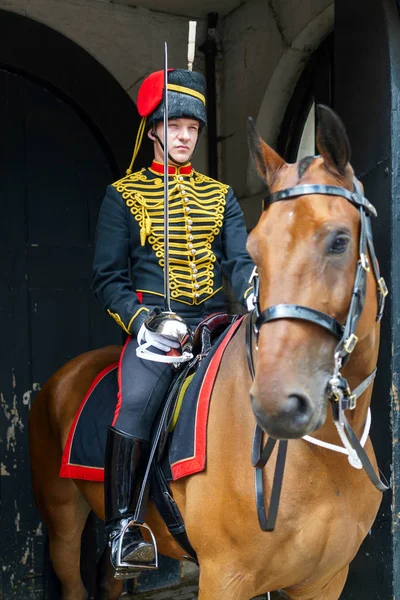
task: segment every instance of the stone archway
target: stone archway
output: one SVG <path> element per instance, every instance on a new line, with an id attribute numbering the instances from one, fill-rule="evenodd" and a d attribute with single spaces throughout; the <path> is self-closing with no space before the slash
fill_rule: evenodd
<path id="1" fill-rule="evenodd" d="M 334 3 L 332 2 L 325 10 L 315 15 L 297 35 L 290 45 L 286 46 L 267 85 L 256 119 L 257 130 L 266 142 L 274 146 L 276 143 L 286 109 L 298 80 L 306 65 L 311 55 L 320 45 L 327 36 L 333 31 L 334 23 Z M 256 175 L 252 166 L 249 161 L 247 172 L 247 187 L 250 196 L 260 193 L 262 186 Z M 301 11 L 301 4 L 297 8 Z"/>

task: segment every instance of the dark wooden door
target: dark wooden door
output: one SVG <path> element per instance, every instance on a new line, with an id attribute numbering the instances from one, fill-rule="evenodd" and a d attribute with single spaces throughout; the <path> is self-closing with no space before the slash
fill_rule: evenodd
<path id="1" fill-rule="evenodd" d="M 399 370 L 399 315 L 396 309 L 398 305 L 399 257 L 397 249 L 399 215 L 398 172 L 399 143 L 398 88 L 400 48 L 400 21 L 394 0 L 336 0 L 335 5 L 335 78 L 334 106 L 344 121 L 352 145 L 352 164 L 356 174 L 364 184 L 367 196 L 377 209 L 378 217 L 373 223 L 375 246 L 381 269 L 390 290 L 381 327 L 381 340 L 377 374 L 372 399 L 372 420 L 371 435 L 380 468 L 393 485 L 393 490 L 385 492 L 375 523 L 350 568 L 350 573 L 343 595 L 343 600 L 365 600 L 397 598 L 400 592 L 399 579 L 399 523 L 398 480 L 399 467 L 397 377 Z"/>
<path id="2" fill-rule="evenodd" d="M 42 582 L 44 531 L 33 505 L 30 480 L 27 421 L 32 398 L 52 373 L 71 357 L 95 347 L 120 341 L 119 330 L 94 301 L 90 293 L 92 246 L 97 214 L 106 185 L 116 178 L 98 137 L 72 106 L 45 87 L 19 74 L 1 70 L 0 75 L 0 211 L 0 323 L 1 357 L 0 380 L 0 432 L 1 566 L 0 590 L 2 598 L 9 600 L 24 598 L 43 598 Z"/>

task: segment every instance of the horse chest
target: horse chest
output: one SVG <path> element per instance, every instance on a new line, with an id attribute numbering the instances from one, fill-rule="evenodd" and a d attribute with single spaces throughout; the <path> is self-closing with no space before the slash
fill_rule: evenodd
<path id="1" fill-rule="evenodd" d="M 338 564 L 351 560 L 360 544 L 372 525 L 382 496 L 370 483 L 365 481 L 365 475 L 359 471 L 351 470 L 348 476 L 332 477 L 332 473 L 318 476 L 306 475 L 302 478 L 289 477 L 293 485 L 287 480 L 282 496 L 280 510 L 275 532 L 279 535 L 275 546 L 286 545 L 290 554 L 294 552 L 298 563 L 307 571 L 307 567 L 312 568 L 323 568 L 328 564 Z M 347 471 L 346 465 L 343 471 Z"/>

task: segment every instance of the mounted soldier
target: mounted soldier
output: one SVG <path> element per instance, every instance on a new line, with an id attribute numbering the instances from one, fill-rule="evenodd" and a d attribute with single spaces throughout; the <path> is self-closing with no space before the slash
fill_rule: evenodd
<path id="1" fill-rule="evenodd" d="M 114 420 L 108 432 L 105 462 L 105 499 L 106 525 L 111 547 L 111 561 L 118 579 L 134 577 L 140 569 L 155 567 L 155 550 L 153 543 L 144 540 L 140 531 L 144 524 L 145 500 L 140 516 L 132 522 L 149 457 L 150 434 L 153 422 L 173 377 L 175 368 L 195 327 L 210 314 L 226 310 L 222 282 L 223 272 L 228 279 L 239 302 L 247 308 L 252 308 L 252 287 L 248 284 L 254 266 L 245 248 L 247 235 L 242 212 L 231 188 L 194 170 L 191 160 L 206 122 L 205 80 L 201 74 L 189 70 L 169 69 L 167 75 L 167 127 L 165 121 L 164 71 L 155 72 L 145 79 L 139 91 L 137 105 L 142 120 L 134 153 L 133 162 L 145 131 L 153 143 L 154 159 L 150 166 L 128 175 L 108 187 L 99 215 L 94 262 L 93 291 L 107 312 L 121 327 L 127 336 L 119 364 L 119 396 Z M 172 313 L 173 327 L 161 312 L 165 305 L 165 277 L 170 301 L 168 307 Z M 164 193 L 164 176 L 166 164 L 168 169 L 167 194 Z M 167 197 L 168 211 L 165 211 L 163 195 Z"/>

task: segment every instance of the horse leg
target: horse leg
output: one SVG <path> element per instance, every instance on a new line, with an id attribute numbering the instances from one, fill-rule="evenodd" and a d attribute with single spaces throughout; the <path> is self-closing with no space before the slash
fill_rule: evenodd
<path id="1" fill-rule="evenodd" d="M 72 481 L 64 479 L 63 484 L 64 491 L 68 488 L 68 493 L 63 499 L 63 504 L 51 507 L 45 516 L 49 537 L 49 549 L 53 568 L 62 585 L 62 600 L 88 600 L 88 595 L 81 578 L 80 570 L 81 540 L 82 533 L 90 510 L 89 506 Z"/>
<path id="2" fill-rule="evenodd" d="M 114 578 L 114 570 L 110 561 L 110 546 L 107 544 L 98 563 L 97 572 L 98 600 L 118 600 L 122 592 L 123 585 L 123 581 Z"/>
<path id="3" fill-rule="evenodd" d="M 288 599 L 293 600 L 338 600 L 344 587 L 347 578 L 349 566 L 347 565 L 346 567 L 337 573 L 327 582 L 324 580 L 323 586 L 317 584 L 310 586 L 305 586 L 303 585 L 286 588 L 284 591 Z"/>

